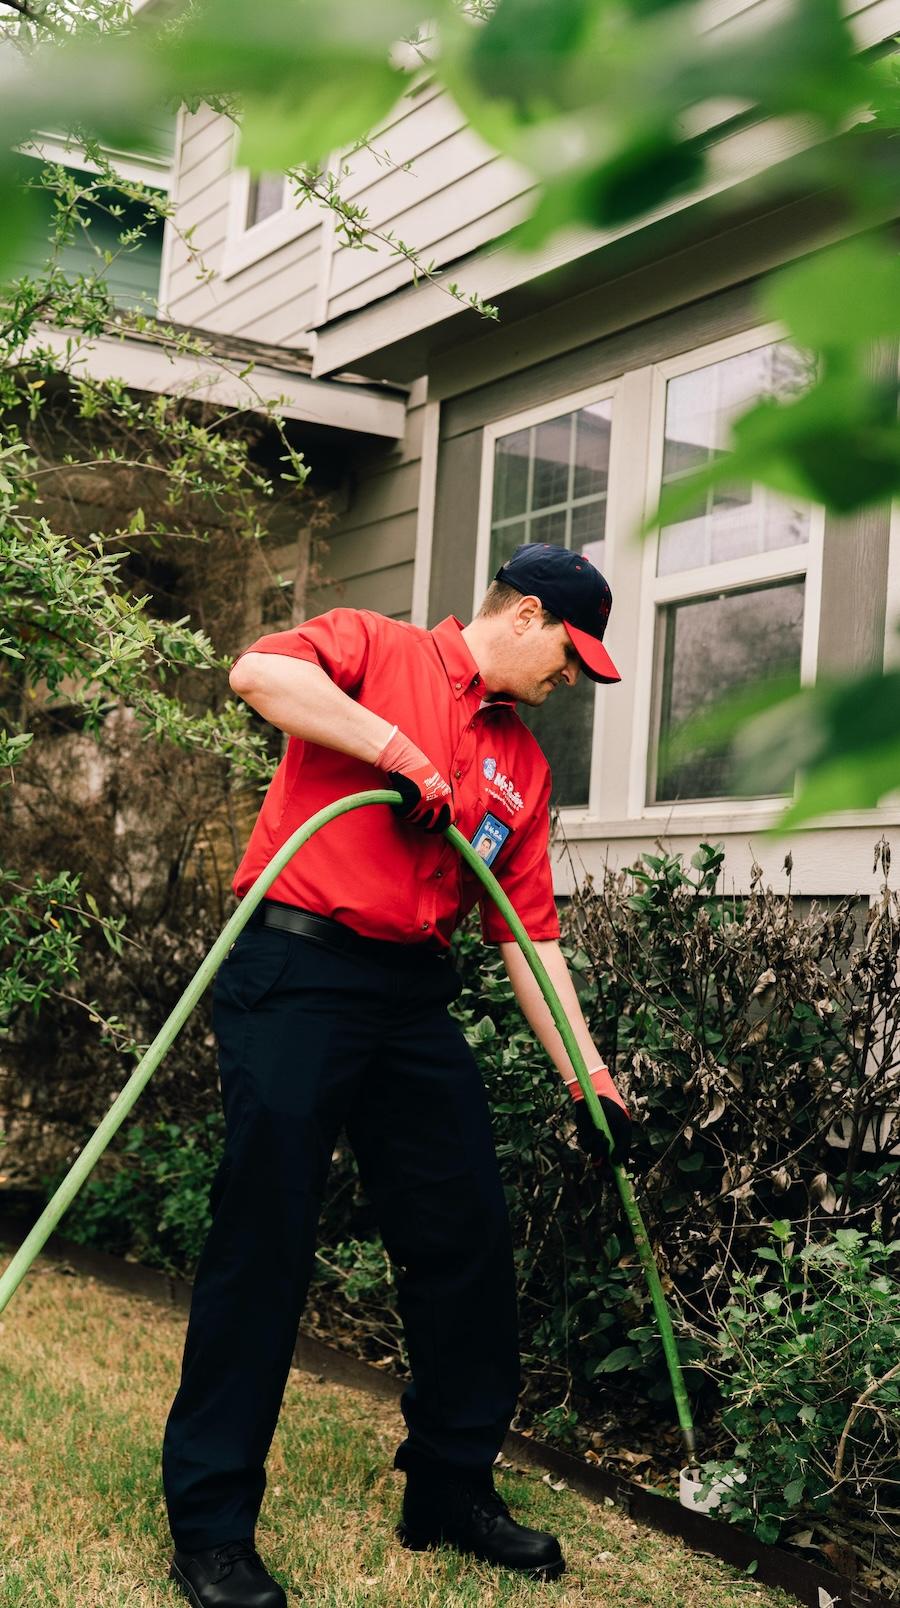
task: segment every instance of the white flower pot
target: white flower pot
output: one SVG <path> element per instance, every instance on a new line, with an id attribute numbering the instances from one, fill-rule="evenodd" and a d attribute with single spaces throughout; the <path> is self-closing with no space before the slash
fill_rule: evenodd
<path id="1" fill-rule="evenodd" d="M 706 1497 L 700 1494 L 705 1483 L 699 1469 L 686 1467 L 679 1472 L 679 1498 L 680 1504 L 695 1511 L 708 1512 L 715 1510 L 720 1504 L 724 1495 L 738 1483 L 743 1484 L 746 1480 L 746 1475 L 741 1473 L 723 1476 L 720 1480 L 714 1481 Z"/>

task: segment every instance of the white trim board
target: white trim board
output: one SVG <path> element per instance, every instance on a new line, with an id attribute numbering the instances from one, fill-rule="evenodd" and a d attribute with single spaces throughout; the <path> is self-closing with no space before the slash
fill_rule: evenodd
<path id="1" fill-rule="evenodd" d="M 175 218 L 166 218 L 164 224 L 157 306 L 159 315 L 162 319 L 167 316 L 167 312 L 176 239 Z M 184 137 L 185 107 L 181 104 L 176 117 L 172 184 L 170 199 L 177 211 L 179 186 L 180 160 Z"/>
<path id="2" fill-rule="evenodd" d="M 174 157 L 125 152 L 104 146 L 104 153 L 116 171 L 124 180 L 167 193 L 173 188 Z M 101 172 L 96 163 L 89 159 L 77 141 L 56 135 L 39 133 L 17 147 L 23 155 L 76 170 L 96 174 Z"/>
<path id="3" fill-rule="evenodd" d="M 420 473 L 411 610 L 410 618 L 413 624 L 427 628 L 429 604 L 436 486 L 439 445 L 440 415 L 440 401 L 426 401 L 424 405 L 423 432 L 421 450 Z"/>
<path id="4" fill-rule="evenodd" d="M 349 380 L 321 380 L 275 370 L 258 363 L 246 378 L 226 360 L 173 353 L 164 346 L 109 336 L 100 337 L 81 348 L 74 362 L 68 360 L 69 331 L 44 327 L 36 330 L 29 344 L 58 351 L 61 369 L 77 373 L 79 369 L 98 379 L 118 379 L 137 390 L 192 397 L 230 407 L 260 412 L 263 402 L 276 404 L 279 415 L 338 429 L 401 440 L 406 426 L 406 398 Z"/>
<path id="5" fill-rule="evenodd" d="M 777 892 L 787 892 L 788 882 L 783 860 L 789 852 L 793 861 L 790 887 L 793 894 L 873 897 L 884 881 L 880 867 L 873 873 L 873 846 L 883 833 L 891 842 L 895 863 L 900 850 L 900 807 L 815 820 L 797 830 L 768 838 L 762 832 L 776 818 L 724 820 L 711 814 L 691 827 L 682 824 L 676 831 L 654 833 L 646 824 L 625 821 L 586 826 L 565 825 L 564 830 L 578 880 L 591 873 L 601 886 L 605 864 L 615 871 L 634 864 L 642 852 L 658 853 L 657 842 L 662 841 L 667 852 L 683 854 L 687 866 L 700 840 L 724 845 L 725 892 L 748 892 L 754 858 L 763 869 L 764 879 Z M 551 846 L 556 895 L 572 893 L 572 869 L 562 843 Z"/>

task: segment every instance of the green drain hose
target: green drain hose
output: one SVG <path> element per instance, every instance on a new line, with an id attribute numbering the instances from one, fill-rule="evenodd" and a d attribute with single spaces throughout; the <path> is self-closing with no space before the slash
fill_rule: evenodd
<path id="1" fill-rule="evenodd" d="M 378 789 L 350 795 L 317 812 L 285 842 L 241 901 L 154 1040 L 0 1278 L 0 1314 L 4 1310 L 35 1259 L 153 1074 L 260 900 L 291 858 L 318 830 L 341 815 L 365 805 L 401 803 L 399 792 Z M 542 990 L 570 1058 L 594 1122 L 611 1142 L 611 1135 L 579 1049 L 550 978 L 512 905 L 489 868 L 459 831 L 452 826 L 444 833 L 486 888 L 514 934 Z M 693 1423 L 672 1324 L 658 1270 L 630 1179 L 619 1165 L 612 1170 L 647 1281 L 663 1347 L 689 1464 L 694 1464 L 695 1440 Z"/>

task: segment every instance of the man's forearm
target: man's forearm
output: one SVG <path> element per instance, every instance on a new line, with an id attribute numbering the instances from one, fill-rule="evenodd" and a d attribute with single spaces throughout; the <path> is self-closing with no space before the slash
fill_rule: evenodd
<path id="1" fill-rule="evenodd" d="M 280 654 L 246 652 L 237 660 L 229 679 L 232 689 L 265 719 L 289 735 L 320 744 L 370 763 L 376 763 L 394 729 L 389 721 L 361 706 L 334 684 L 323 668 L 311 662 Z"/>
<path id="2" fill-rule="evenodd" d="M 520 1006 L 530 1026 L 565 1080 L 569 1082 L 576 1074 L 542 992 L 518 944 L 506 943 L 499 945 L 506 970 Z M 556 941 L 535 943 L 536 949 L 555 987 L 576 1040 L 589 1069 L 604 1061 L 590 1035 L 567 964 Z"/>

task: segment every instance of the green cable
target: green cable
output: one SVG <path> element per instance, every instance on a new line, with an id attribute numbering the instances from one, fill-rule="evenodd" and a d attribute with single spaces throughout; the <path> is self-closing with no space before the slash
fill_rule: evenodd
<path id="1" fill-rule="evenodd" d="M 378 789 L 347 796 L 313 815 L 280 848 L 241 901 L 136 1068 L 0 1278 L 0 1314 L 4 1311 L 21 1281 L 129 1112 L 214 976 L 225 955 L 274 880 L 308 839 L 335 818 L 365 805 L 400 803 L 401 795 L 397 791 Z M 482 882 L 512 930 L 540 986 L 570 1058 L 594 1122 L 612 1144 L 612 1136 L 556 991 L 520 920 L 492 872 L 461 833 L 451 825 L 445 835 Z M 650 1291 L 689 1461 L 694 1463 L 694 1428 L 670 1316 L 653 1253 L 628 1174 L 618 1165 L 612 1169 Z"/>

